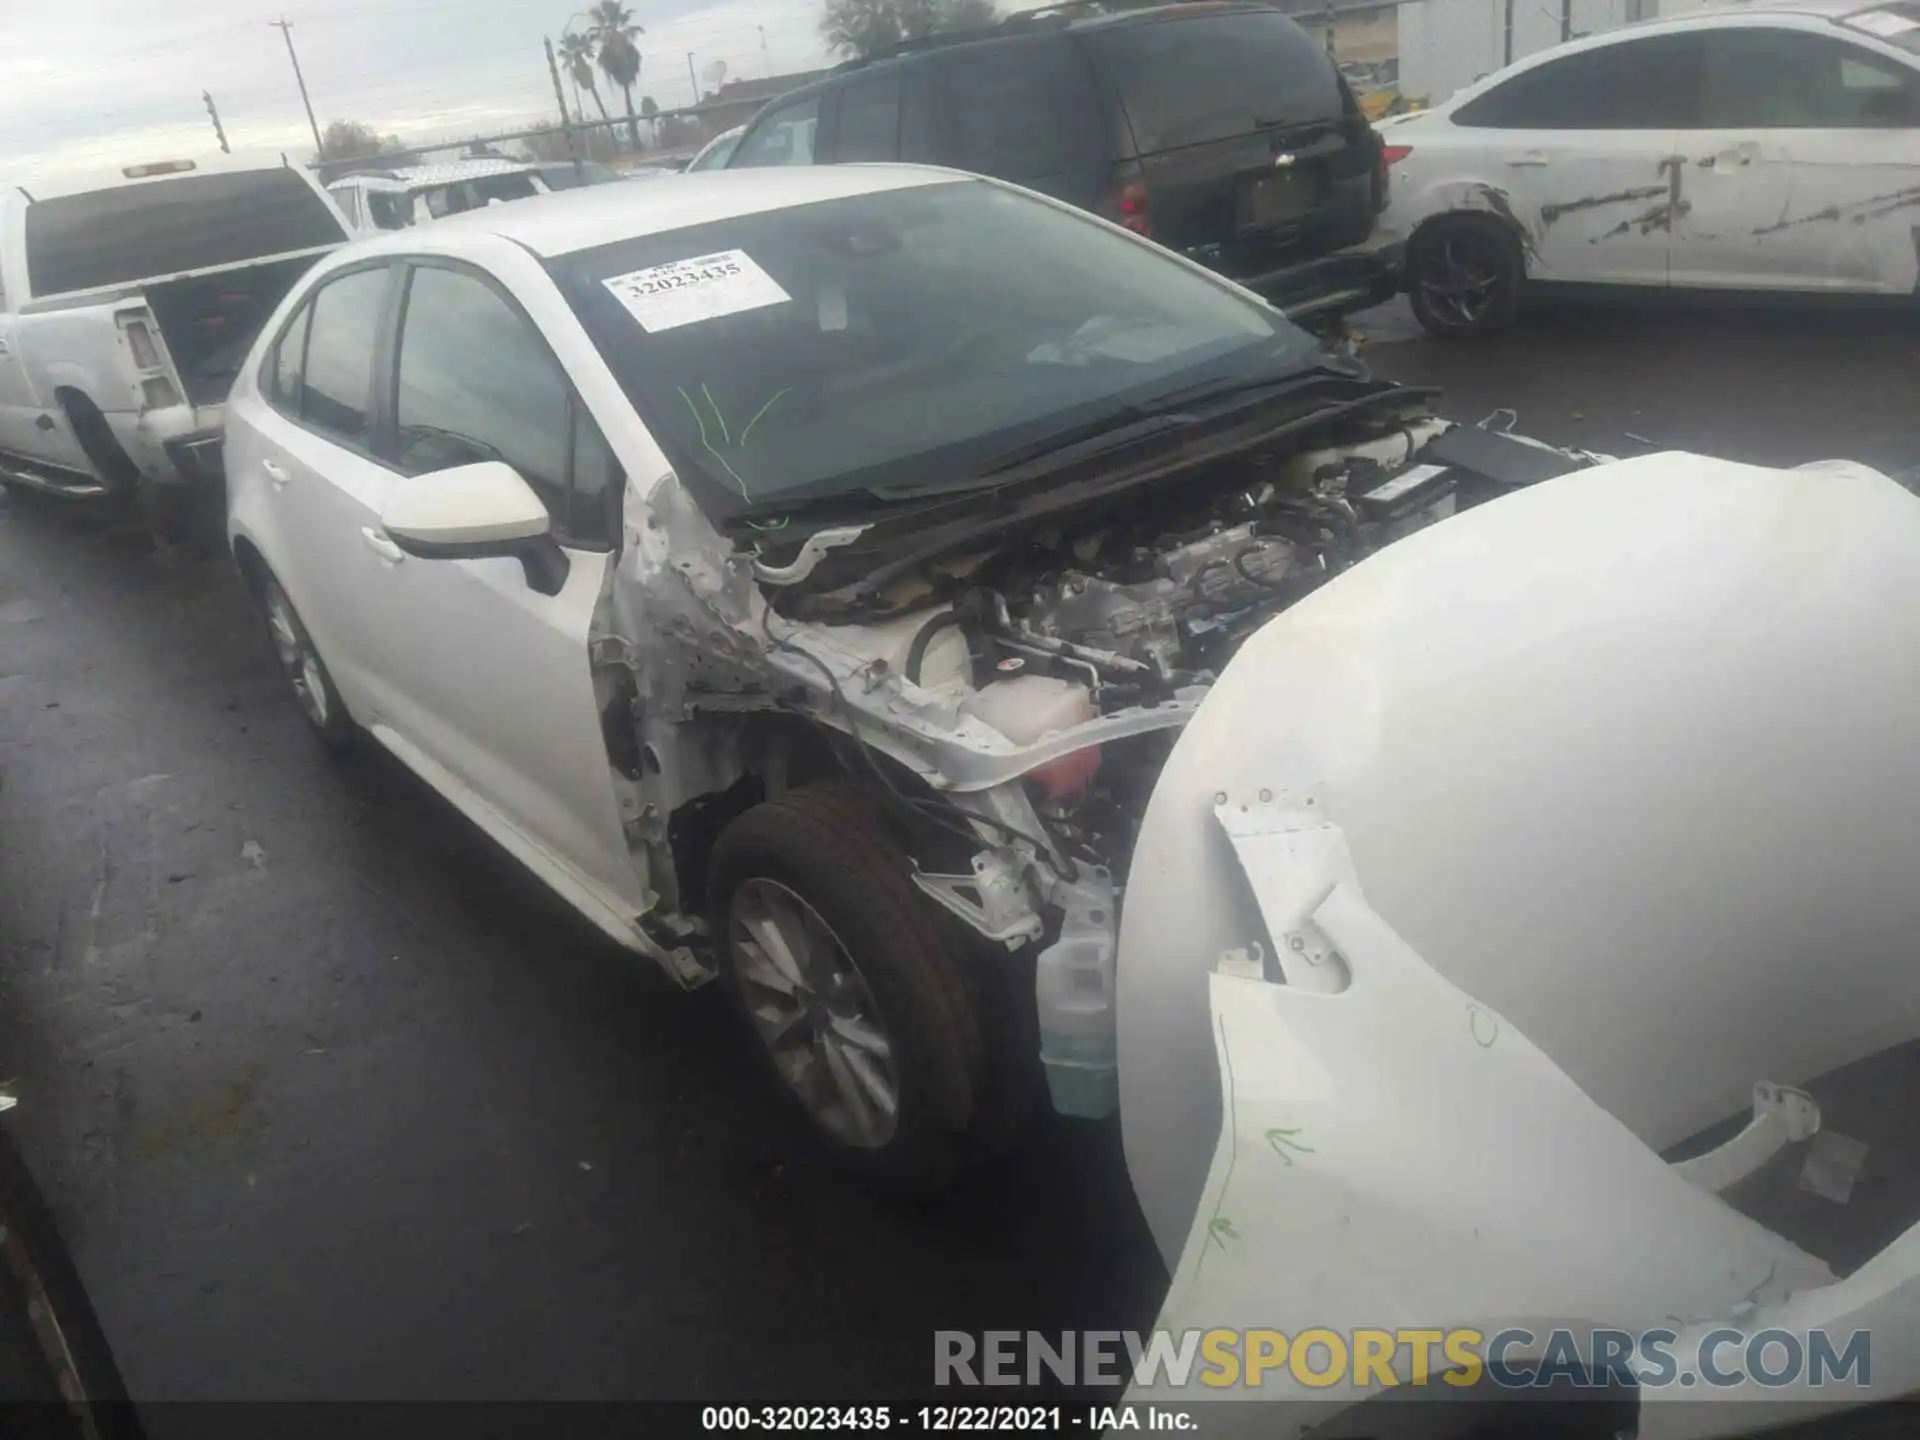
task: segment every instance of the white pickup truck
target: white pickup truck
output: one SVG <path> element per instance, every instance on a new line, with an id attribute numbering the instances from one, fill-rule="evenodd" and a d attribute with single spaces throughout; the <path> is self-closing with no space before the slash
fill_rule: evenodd
<path id="1" fill-rule="evenodd" d="M 312 177 L 288 166 L 195 173 L 191 161 L 128 168 L 128 183 L 45 199 L 9 190 L 0 213 L 0 483 L 75 496 L 139 492 L 157 514 L 172 513 L 193 490 L 219 486 L 221 430 L 228 390 L 255 337 L 291 286 L 318 258 L 350 238 L 343 215 Z"/>

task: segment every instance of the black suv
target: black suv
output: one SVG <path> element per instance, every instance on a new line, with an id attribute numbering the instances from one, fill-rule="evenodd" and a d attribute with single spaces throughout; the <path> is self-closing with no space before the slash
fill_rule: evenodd
<path id="1" fill-rule="evenodd" d="M 1245 284 L 1299 319 L 1324 318 L 1388 298 L 1395 290 L 1401 246 L 1372 232 L 1387 199 L 1383 149 L 1331 57 L 1296 23 L 1269 5 L 1201 1 L 1120 9 L 1090 1 L 1013 16 L 988 29 L 932 36 L 838 68 L 830 77 L 782 96 L 759 112 L 728 162 L 729 168 L 893 160 L 950 166 L 1018 183 L 1098 213 Z"/>

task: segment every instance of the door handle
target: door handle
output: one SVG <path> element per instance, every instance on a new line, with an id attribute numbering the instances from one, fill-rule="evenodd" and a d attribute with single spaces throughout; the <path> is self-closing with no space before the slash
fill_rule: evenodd
<path id="1" fill-rule="evenodd" d="M 0 340 L 0 357 L 6 356 L 10 354 L 10 346 L 8 342 L 4 340 Z"/>
<path id="2" fill-rule="evenodd" d="M 1508 160 L 1508 164 L 1513 167 L 1543 167 L 1549 165 L 1548 156 L 1541 150 L 1530 150 Z"/>
<path id="3" fill-rule="evenodd" d="M 271 459 L 261 461 L 261 469 L 268 479 L 277 487 L 284 487 L 288 482 L 290 477 L 287 471 L 279 464 Z"/>
<path id="4" fill-rule="evenodd" d="M 370 527 L 364 527 L 362 531 L 363 541 L 378 555 L 389 564 L 400 564 L 407 558 L 405 551 L 383 533 Z"/>

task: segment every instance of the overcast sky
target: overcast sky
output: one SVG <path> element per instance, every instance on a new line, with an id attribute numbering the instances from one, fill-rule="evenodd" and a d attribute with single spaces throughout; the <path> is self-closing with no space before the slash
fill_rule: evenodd
<path id="1" fill-rule="evenodd" d="M 288 18 L 319 124 L 358 119 L 417 143 L 557 119 L 541 43 L 543 34 L 557 38 L 586 0 L 296 0 L 285 9 L 261 0 L 200 0 L 194 5 L 143 0 L 0 0 L 0 176 L 50 193 L 117 174 L 121 166 L 146 160 L 219 157 L 200 92 L 211 91 L 237 158 L 306 160 L 314 149 L 282 36 L 268 21 Z M 729 76 L 751 78 L 812 68 L 829 60 L 817 33 L 818 0 L 641 0 L 631 6 L 645 31 L 635 102 L 651 94 L 664 109 L 690 102 L 689 51 L 699 72 L 724 61 Z M 610 113 L 619 113 L 620 96 L 602 82 Z M 1015 0 L 1004 9 L 1028 8 L 1038 0 Z"/>

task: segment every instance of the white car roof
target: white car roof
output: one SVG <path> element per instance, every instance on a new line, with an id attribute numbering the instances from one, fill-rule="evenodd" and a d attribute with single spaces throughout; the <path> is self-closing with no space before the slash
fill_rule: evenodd
<path id="1" fill-rule="evenodd" d="M 833 199 L 977 179 L 956 171 L 909 165 L 836 165 L 706 172 L 676 176 L 671 184 L 590 186 L 445 217 L 432 223 L 435 241 L 445 241 L 461 231 L 477 231 L 511 240 L 548 259 L 616 242 L 750 214 L 781 210 Z M 392 239 L 370 239 L 354 252 L 416 246 L 420 237 L 397 231 Z"/>
<path id="2" fill-rule="evenodd" d="M 1726 3 L 1712 6 L 1685 16 L 1676 16 L 1674 20 L 1713 18 L 1752 13 L 1779 14 L 1796 14 L 1825 19 L 1835 19 L 1875 9 L 1884 8 L 1898 0 L 1747 0 L 1747 3 Z"/>

